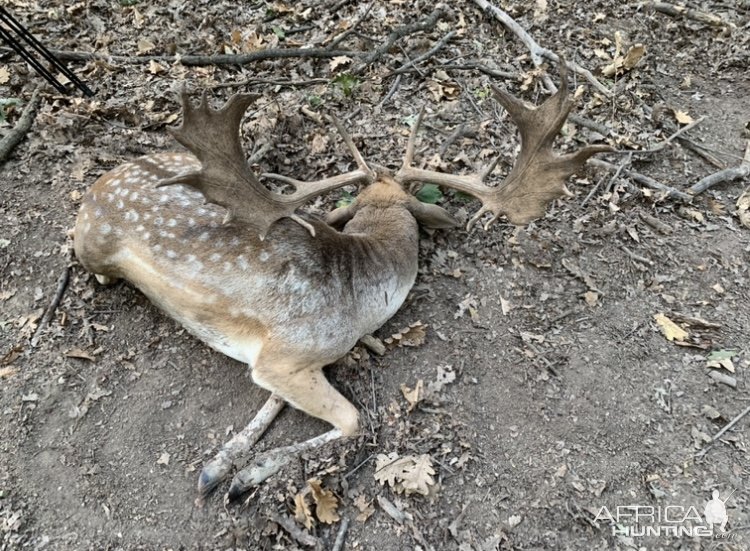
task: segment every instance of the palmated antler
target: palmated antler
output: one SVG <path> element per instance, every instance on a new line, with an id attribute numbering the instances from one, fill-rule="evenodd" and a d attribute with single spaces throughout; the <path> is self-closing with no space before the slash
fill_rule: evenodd
<path id="1" fill-rule="evenodd" d="M 245 109 L 260 96 L 247 94 L 237 94 L 231 97 L 222 108 L 217 110 L 210 108 L 204 93 L 198 106 L 193 107 L 187 94 L 183 92 L 181 97 L 183 106 L 183 121 L 181 127 L 169 130 L 175 138 L 196 156 L 201 163 L 200 170 L 179 175 L 160 183 L 159 186 L 178 184 L 188 185 L 200 191 L 208 201 L 227 208 L 225 223 L 242 223 L 256 232 L 262 240 L 273 223 L 282 218 L 289 217 L 300 223 L 314 235 L 313 227 L 295 214 L 295 210 L 314 197 L 345 185 L 374 180 L 374 174 L 367 166 L 350 138 L 338 122 L 334 121 L 358 165 L 356 170 L 330 178 L 312 182 L 304 182 L 276 175 L 267 175 L 291 184 L 296 188 L 293 194 L 274 193 L 261 184 L 258 178 L 248 166 L 242 146 L 239 129 Z"/>
<path id="2" fill-rule="evenodd" d="M 501 215 L 505 215 L 511 223 L 519 225 L 526 224 L 544 215 L 547 206 L 553 199 L 572 194 L 565 188 L 565 181 L 583 165 L 589 157 L 600 152 L 613 151 L 608 145 L 589 145 L 572 154 L 558 155 L 552 149 L 554 139 L 562 127 L 573 105 L 569 97 L 566 65 L 562 59 L 559 64 L 561 84 L 558 91 L 539 106 L 530 106 L 506 92 L 493 86 L 496 99 L 508 112 L 511 118 L 518 127 L 521 135 L 521 150 L 507 178 L 499 186 L 491 187 L 483 183 L 493 171 L 499 158 L 478 173 L 466 175 L 451 175 L 412 167 L 415 137 L 422 119 L 423 111 L 413 126 L 402 168 L 396 175 L 396 179 L 402 183 L 419 181 L 449 187 L 469 194 L 481 200 L 483 206 L 470 220 L 467 226 L 468 230 L 488 211 L 494 216 L 485 224 L 485 230 Z"/>

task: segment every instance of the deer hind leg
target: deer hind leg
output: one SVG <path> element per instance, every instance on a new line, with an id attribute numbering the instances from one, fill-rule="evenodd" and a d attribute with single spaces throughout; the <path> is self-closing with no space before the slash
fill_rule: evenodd
<path id="1" fill-rule="evenodd" d="M 305 413 L 324 420 L 333 425 L 334 429 L 316 437 L 300 443 L 271 450 L 256 457 L 251 464 L 236 474 L 227 496 L 234 500 L 250 488 L 259 484 L 277 472 L 301 452 L 319 447 L 338 438 L 356 433 L 358 429 L 358 413 L 355 407 L 328 382 L 323 373 L 321 365 L 301 367 L 293 362 L 273 363 L 264 363 L 261 358 L 253 371 L 253 378 L 256 383 L 274 393 Z"/>
<path id="2" fill-rule="evenodd" d="M 199 477 L 198 488 L 201 500 L 213 490 L 229 473 L 236 459 L 247 453 L 258 441 L 285 405 L 285 401 L 276 394 L 271 394 L 267 401 L 248 425 L 222 446 L 221 450 L 203 468 Z"/>
<path id="3" fill-rule="evenodd" d="M 103 285 L 107 285 L 107 286 L 115 284 L 119 279 L 114 277 L 104 275 L 100 274 L 94 274 L 98 282 Z"/>

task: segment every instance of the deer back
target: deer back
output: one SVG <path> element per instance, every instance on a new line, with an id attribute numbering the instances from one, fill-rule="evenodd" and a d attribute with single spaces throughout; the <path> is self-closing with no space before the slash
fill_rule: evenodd
<path id="1" fill-rule="evenodd" d="M 252 364 L 261 348 L 269 343 L 321 355 L 321 361 L 333 361 L 347 352 L 361 336 L 378 328 L 399 308 L 413 284 L 417 271 L 418 226 L 408 208 L 409 198 L 396 183 L 372 183 L 341 233 L 319 220 L 310 220 L 315 235 L 298 223 L 287 218 L 277 221 L 263 238 L 242 223 L 224 223 L 225 209 L 204 201 L 203 194 L 181 184 L 158 188 L 158 183 L 195 169 L 200 164 L 191 154 L 157 154 L 134 160 L 100 177 L 85 196 L 75 230 L 75 251 L 84 267 L 101 276 L 126 279 L 199 338 L 231 357 Z"/>

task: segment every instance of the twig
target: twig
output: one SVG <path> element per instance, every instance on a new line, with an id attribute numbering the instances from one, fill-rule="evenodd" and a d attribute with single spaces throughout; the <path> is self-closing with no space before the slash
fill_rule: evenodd
<path id="1" fill-rule="evenodd" d="M 604 193 L 606 194 L 611 188 L 613 184 L 625 168 L 632 160 L 632 155 L 628 155 L 626 159 L 621 163 L 617 167 L 614 173 L 610 179 L 605 189 Z M 585 206 L 597 191 L 601 183 L 601 179 L 597 184 L 589 193 L 581 204 L 581 206 Z"/>
<path id="2" fill-rule="evenodd" d="M 402 75 L 398 74 L 385 97 L 381 101 L 378 105 L 378 107 L 381 107 L 391 99 L 396 92 L 401 82 Z"/>
<path id="3" fill-rule="evenodd" d="M 559 56 L 550 50 L 544 48 L 537 43 L 532 36 L 505 11 L 491 4 L 486 0 L 474 0 L 475 4 L 486 13 L 490 14 L 516 35 L 524 44 L 530 53 L 533 64 L 537 67 L 541 66 L 543 57 L 556 63 L 560 61 Z M 592 73 L 574 62 L 568 61 L 566 63 L 569 68 L 578 74 L 582 76 L 601 93 L 608 97 L 612 95 L 611 91 L 594 77 Z M 547 76 L 545 80 L 545 86 L 551 94 L 557 91 L 556 87 Z"/>
<path id="4" fill-rule="evenodd" d="M 32 126 L 40 100 L 39 95 L 40 88 L 38 86 L 34 91 L 29 101 L 13 129 L 0 141 L 0 163 L 5 161 L 14 148 L 21 142 Z"/>
<path id="5" fill-rule="evenodd" d="M 719 169 L 723 169 L 727 166 L 716 157 L 710 153 L 708 148 L 689 139 L 683 136 L 677 138 L 677 141 L 685 148 L 693 152 L 705 160 L 705 161 Z"/>
<path id="6" fill-rule="evenodd" d="M 338 56 L 360 57 L 365 56 L 364 52 L 323 48 L 281 48 L 279 49 L 268 49 L 242 54 L 194 55 L 167 55 L 133 56 L 111 55 L 94 52 L 53 51 L 54 55 L 65 61 L 85 61 L 98 60 L 128 64 L 142 64 L 156 61 L 180 63 L 185 66 L 209 66 L 232 65 L 243 65 L 259 61 L 289 58 L 330 58 Z"/>
<path id="7" fill-rule="evenodd" d="M 251 78 L 246 80 L 237 82 L 229 82 L 216 84 L 208 87 L 209 89 L 213 90 L 236 87 L 242 87 L 257 84 L 262 84 L 274 86 L 301 87 L 328 83 L 330 79 L 318 78 L 306 80 L 281 80 L 271 79 Z"/>
<path id="8" fill-rule="evenodd" d="M 55 293 L 40 322 L 37 327 L 31 340 L 31 346 L 35 348 L 41 333 L 42 329 L 48 325 L 53 315 L 60 303 L 69 282 L 70 266 L 67 266 L 63 272 L 59 277 L 57 281 Z"/>
<path id="9" fill-rule="evenodd" d="M 471 128 L 467 129 L 465 124 L 463 122 L 455 129 L 441 145 L 438 152 L 441 159 L 444 157 L 446 152 L 454 142 L 460 138 L 465 137 L 476 137 L 476 131 Z"/>
<path id="10" fill-rule="evenodd" d="M 715 369 L 713 369 L 709 372 L 708 376 L 717 382 L 724 384 L 732 388 L 736 388 L 737 384 L 736 378 L 721 372 Z"/>
<path id="11" fill-rule="evenodd" d="M 322 549 L 322 544 L 320 540 L 299 528 L 291 518 L 287 516 L 283 516 L 276 513 L 269 513 L 267 516 L 271 521 L 277 524 L 282 528 L 299 544 L 309 547 L 314 547 L 317 549 Z"/>
<path id="12" fill-rule="evenodd" d="M 604 136 L 610 135 L 611 131 L 606 125 L 588 119 L 576 114 L 571 114 L 568 116 L 568 120 L 579 126 L 584 127 L 599 133 Z"/>
<path id="13" fill-rule="evenodd" d="M 374 5 L 374 0 L 366 7 L 366 8 L 362 15 L 347 29 L 338 36 L 333 39 L 327 47 L 331 49 L 335 48 L 343 41 L 356 31 L 358 27 L 367 17 L 372 9 Z"/>
<path id="14" fill-rule="evenodd" d="M 680 137 L 681 135 L 694 128 L 706 118 L 701 116 L 700 118 L 683 127 L 682 127 L 663 141 L 659 143 L 655 146 L 649 149 L 643 150 L 633 150 L 630 154 L 646 154 L 655 153 L 661 151 L 672 143 L 675 139 Z"/>
<path id="15" fill-rule="evenodd" d="M 331 551 L 340 551 L 343 547 L 344 542 L 347 531 L 349 527 L 350 521 L 349 517 L 345 517 L 342 522 L 338 532 L 333 546 Z"/>
<path id="16" fill-rule="evenodd" d="M 364 56 L 362 63 L 350 71 L 354 75 L 359 75 L 373 63 L 379 59 L 390 50 L 396 41 L 405 36 L 419 32 L 433 29 L 436 25 L 438 20 L 442 18 L 446 13 L 445 8 L 441 6 L 436 9 L 428 16 L 422 20 L 415 23 L 402 26 L 395 29 L 390 33 L 382 45 L 370 53 Z"/>
<path id="17" fill-rule="evenodd" d="M 703 457 L 724 434 L 735 425 L 749 413 L 750 413 L 750 406 L 749 406 L 735 417 L 720 430 L 712 439 L 706 446 L 695 455 L 697 457 Z"/>
<path id="18" fill-rule="evenodd" d="M 644 257 L 639 255 L 623 245 L 621 245 L 621 249 L 631 258 L 634 260 L 649 266 L 654 266 L 654 262 Z"/>
<path id="19" fill-rule="evenodd" d="M 679 5 L 675 5 L 664 2 L 650 1 L 638 4 L 638 8 L 648 7 L 653 9 L 658 12 L 673 16 L 685 16 L 691 19 L 710 25 L 715 26 L 728 27 L 733 29 L 737 28 L 735 24 L 727 21 L 716 15 Z"/>
<path id="20" fill-rule="evenodd" d="M 428 59 L 440 50 L 457 34 L 456 31 L 450 31 L 429 50 L 421 55 L 388 74 L 387 76 L 399 75 L 420 63 Z"/>
<path id="21" fill-rule="evenodd" d="M 725 182 L 747 177 L 750 173 L 750 141 L 748 141 L 745 152 L 744 158 L 739 166 L 724 169 L 710 175 L 700 180 L 695 184 L 689 188 L 689 193 L 696 195 L 705 191 L 715 185 Z"/>
<path id="22" fill-rule="evenodd" d="M 476 70 L 491 77 L 499 79 L 516 79 L 520 76 L 514 72 L 503 71 L 491 68 L 476 62 L 465 62 L 467 63 L 455 64 L 450 63 L 441 65 L 440 68 L 447 71 L 456 70 Z"/>
<path id="23" fill-rule="evenodd" d="M 622 168 L 622 173 L 633 180 L 647 187 L 663 192 L 667 197 L 680 200 L 684 202 L 690 202 L 692 199 L 692 195 L 680 191 L 676 189 L 661 183 L 649 177 L 634 171 Z M 606 169 L 612 171 L 617 170 L 617 166 L 600 159 L 589 159 L 588 164 L 592 166 Z"/>

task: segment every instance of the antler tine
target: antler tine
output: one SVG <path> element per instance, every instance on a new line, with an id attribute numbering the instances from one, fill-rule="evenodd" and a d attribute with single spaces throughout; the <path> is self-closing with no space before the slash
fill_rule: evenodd
<path id="1" fill-rule="evenodd" d="M 406 150 L 402 164 L 402 168 L 410 168 L 413 162 L 416 139 L 419 129 L 421 126 L 425 111 L 425 105 L 423 105 L 412 127 L 408 140 Z"/>
<path id="2" fill-rule="evenodd" d="M 371 175 L 371 181 L 374 181 L 375 177 L 375 173 L 368 166 L 349 134 L 339 120 L 340 119 L 328 114 L 327 119 L 333 123 L 347 146 L 352 156 L 355 160 L 360 170 L 361 170 Z"/>
<path id="3" fill-rule="evenodd" d="M 334 123 L 358 166 L 356 170 L 320 180 L 308 182 L 273 173 L 264 173 L 263 176 L 292 185 L 295 189 L 294 193 L 287 195 L 280 196 L 279 200 L 284 203 L 294 204 L 300 206 L 313 197 L 343 186 L 361 182 L 372 183 L 376 177 L 375 172 L 370 169 L 348 133 L 338 119 L 328 115 L 327 119 Z"/>
<path id="4" fill-rule="evenodd" d="M 369 169 L 348 135 L 343 131 L 344 140 L 357 161 L 359 169 L 349 173 L 309 183 L 283 177 L 272 176 L 295 186 L 296 191 L 289 195 L 274 193 L 263 186 L 247 164 L 240 137 L 240 127 L 243 116 L 248 106 L 260 96 L 240 93 L 231 97 L 220 110 L 211 109 L 205 90 L 197 106 L 192 105 L 188 93 L 182 90 L 183 123 L 178 127 L 170 130 L 171 134 L 195 155 L 201 163 L 201 170 L 181 174 L 161 182 L 159 186 L 178 184 L 188 185 L 202 192 L 207 201 L 223 206 L 228 212 L 224 222 L 243 224 L 256 231 L 260 239 L 264 239 L 270 227 L 278 220 L 285 217 L 291 218 L 299 223 L 314 235 L 313 227 L 294 214 L 296 209 L 315 196 L 350 183 L 373 180 L 375 174 Z M 344 128 L 335 121 L 341 133 Z"/>
<path id="5" fill-rule="evenodd" d="M 507 110 L 510 117 L 519 129 L 521 137 L 521 150 L 510 172 L 504 181 L 496 187 L 490 187 L 481 183 L 493 172 L 499 157 L 484 169 L 474 174 L 464 175 L 452 175 L 414 168 L 405 164 L 396 176 L 399 181 L 421 181 L 446 186 L 472 195 L 481 200 L 483 206 L 467 223 L 467 231 L 485 214 L 489 212 L 494 216 L 485 224 L 485 230 L 503 214 L 512 224 L 523 225 L 543 216 L 547 205 L 554 199 L 571 194 L 565 187 L 565 180 L 579 169 L 589 157 L 597 153 L 612 151 L 608 145 L 590 145 L 570 154 L 558 155 L 553 152 L 553 142 L 566 120 L 574 104 L 569 98 L 567 68 L 562 57 L 559 63 L 561 85 L 557 92 L 539 106 L 530 106 L 507 92 L 492 86 L 497 101 Z"/>

